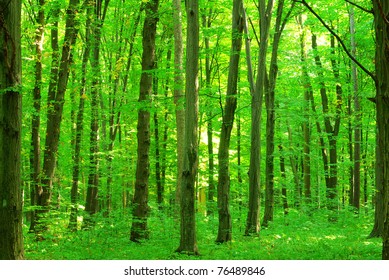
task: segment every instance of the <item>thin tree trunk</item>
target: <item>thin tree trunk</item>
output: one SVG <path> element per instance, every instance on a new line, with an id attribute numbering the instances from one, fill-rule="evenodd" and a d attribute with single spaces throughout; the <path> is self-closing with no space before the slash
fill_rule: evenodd
<path id="1" fill-rule="evenodd" d="M 41 102 L 42 80 L 42 54 L 44 41 L 45 19 L 45 11 L 44 13 L 45 0 L 39 0 L 38 12 L 36 20 L 38 25 L 35 36 L 35 51 L 36 55 L 35 70 L 35 83 L 33 91 L 33 104 L 34 112 L 32 115 L 31 128 L 32 126 L 31 139 L 32 144 L 30 153 L 31 177 L 31 206 L 36 206 L 36 194 L 38 190 L 39 192 L 41 167 L 40 163 L 41 159 L 41 150 L 40 131 L 41 121 L 40 117 L 41 111 Z M 31 218 L 30 231 L 33 232 L 35 225 L 35 210 L 31 210 Z"/>
<path id="2" fill-rule="evenodd" d="M 174 8 L 173 10 L 174 26 L 174 96 L 175 110 L 177 133 L 176 131 L 177 143 L 177 169 L 176 192 L 176 204 L 180 203 L 182 179 L 183 170 L 184 154 L 185 113 L 184 106 L 185 101 L 184 96 L 183 57 L 183 50 L 182 27 L 182 15 L 181 0 L 173 0 L 173 4 Z"/>
<path id="3" fill-rule="evenodd" d="M 274 154 L 275 146 L 274 142 L 275 130 L 275 121 L 276 117 L 275 108 L 275 90 L 278 72 L 278 50 L 282 32 L 290 15 L 294 5 L 294 2 L 291 8 L 283 20 L 282 19 L 284 7 L 284 0 L 280 0 L 278 3 L 275 27 L 275 31 L 272 44 L 272 55 L 269 70 L 268 82 L 265 83 L 265 101 L 267 114 L 266 125 L 266 172 L 265 181 L 266 185 L 265 200 L 265 209 L 264 213 L 263 226 L 267 227 L 269 222 L 273 221 L 274 211 Z"/>
<path id="4" fill-rule="evenodd" d="M 353 179 L 354 179 L 353 186 L 354 189 L 353 194 L 353 205 L 359 212 L 360 204 L 360 181 L 361 173 L 360 175 L 361 159 L 361 110 L 359 93 L 358 82 L 358 77 L 357 66 L 353 61 L 351 66 L 352 70 L 351 74 L 354 94 L 354 113 L 355 117 L 354 140 L 354 165 L 353 172 L 354 170 Z M 351 44 L 351 52 L 354 57 L 356 56 L 355 28 L 354 14 L 354 10 L 353 6 L 350 6 L 349 13 L 350 28 Z"/>
<path id="5" fill-rule="evenodd" d="M 21 0 L 8 1 L 0 0 L 0 45 L 2 46 L 0 50 L 0 112 L 0 200 L 1 204 L 0 209 L 0 260 L 19 260 L 24 258 L 22 223 L 22 208 L 21 171 L 21 147 L 22 127 L 21 123 L 22 115 L 22 83 L 21 78 L 22 74 L 21 49 Z"/>
<path id="6" fill-rule="evenodd" d="M 133 217 L 130 236 L 130 241 L 138 242 L 142 239 L 147 239 L 149 235 L 147 224 L 147 218 L 149 213 L 148 198 L 149 171 L 150 127 L 150 114 L 151 98 L 153 87 L 153 74 L 151 73 L 155 68 L 155 44 L 157 24 L 159 19 L 158 12 L 159 0 L 154 0 L 146 3 L 145 9 L 146 11 L 146 17 L 144 23 L 142 44 L 143 48 L 142 61 L 142 71 L 140 83 L 140 92 L 138 101 L 140 105 L 138 112 L 137 139 L 138 140 L 135 191 L 133 201 L 134 206 L 133 211 Z"/>
<path id="7" fill-rule="evenodd" d="M 311 168 L 310 151 L 311 141 L 310 112 L 310 93 L 312 89 L 308 72 L 306 65 L 306 55 L 305 42 L 306 34 L 304 25 L 302 21 L 302 17 L 300 15 L 298 18 L 298 22 L 300 26 L 300 59 L 302 63 L 302 75 L 304 86 L 304 103 L 303 107 L 304 113 L 303 133 L 304 139 L 303 154 L 303 177 L 304 185 L 305 201 L 309 206 L 312 202 L 311 191 Z"/>
<path id="8" fill-rule="evenodd" d="M 187 4 L 186 8 L 187 14 L 187 43 L 186 66 L 186 77 L 185 94 L 186 98 L 185 123 L 184 161 L 182 178 L 181 195 L 181 199 L 180 244 L 176 251 L 182 253 L 193 254 L 197 255 L 198 251 L 196 237 L 195 208 L 195 186 L 198 164 L 198 69 L 199 47 L 199 13 L 198 0 L 187 0 Z"/>
<path id="9" fill-rule="evenodd" d="M 259 234 L 260 228 L 259 216 L 260 210 L 261 160 L 261 119 L 263 98 L 265 89 L 266 69 L 266 56 L 268 45 L 269 32 L 273 5 L 273 0 L 269 0 L 266 6 L 265 0 L 259 0 L 260 26 L 260 38 L 259 59 L 257 71 L 257 76 L 255 90 L 252 95 L 251 108 L 251 141 L 250 156 L 249 179 L 249 207 L 245 235 Z"/>
<path id="10" fill-rule="evenodd" d="M 229 162 L 229 153 L 231 133 L 233 126 L 235 112 L 237 105 L 237 85 L 239 70 L 240 53 L 242 46 L 243 24 L 243 0 L 234 0 L 233 5 L 232 30 L 232 40 L 230 56 L 226 103 L 224 107 L 224 112 L 222 124 L 218 156 L 219 167 L 217 191 L 218 196 L 218 208 L 219 220 L 218 235 L 216 241 L 218 243 L 228 242 L 232 240 L 232 223 L 229 205 L 230 201 L 230 185 Z"/>
<path id="11" fill-rule="evenodd" d="M 90 7 L 94 9 L 94 15 L 91 24 L 91 47 L 92 55 L 90 58 L 92 76 L 91 103 L 90 143 L 89 166 L 88 184 L 85 210 L 88 214 L 88 216 L 84 218 L 86 228 L 90 218 L 99 211 L 98 191 L 99 181 L 99 150 L 100 152 L 99 143 L 99 128 L 100 80 L 101 73 L 100 72 L 100 54 L 101 34 L 101 30 L 103 26 L 106 12 L 109 4 L 109 0 L 94 0 L 88 4 L 93 6 Z M 104 6 L 102 5 L 104 1 Z"/>
<path id="12" fill-rule="evenodd" d="M 76 125 L 74 145 L 73 168 L 72 178 L 71 199 L 71 210 L 69 224 L 69 229 L 72 231 L 77 231 L 78 202 L 79 203 L 79 187 L 81 148 L 84 119 L 84 111 L 86 95 L 86 80 L 87 64 L 89 60 L 90 50 L 90 27 L 91 23 L 92 9 L 87 9 L 87 15 L 85 37 L 85 47 L 83 55 L 81 69 L 82 69 L 80 94 L 78 112 L 77 111 Z"/>
<path id="13" fill-rule="evenodd" d="M 280 169 L 282 181 L 281 180 L 282 190 L 281 189 L 282 202 L 284 211 L 284 215 L 286 215 L 289 213 L 289 209 L 287 195 L 286 182 L 287 178 L 286 180 L 285 161 L 285 159 L 283 153 L 283 149 L 282 145 L 280 145 L 278 146 L 280 153 Z"/>

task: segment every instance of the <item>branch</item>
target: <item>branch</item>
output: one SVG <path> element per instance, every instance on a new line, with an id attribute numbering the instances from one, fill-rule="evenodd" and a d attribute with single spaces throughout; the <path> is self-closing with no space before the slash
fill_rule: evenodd
<path id="1" fill-rule="evenodd" d="M 351 1 L 347 0 L 345 0 L 346 2 L 360 9 L 365 12 L 373 14 L 374 13 L 372 8 L 371 10 L 370 8 L 370 10 L 359 5 Z"/>
<path id="2" fill-rule="evenodd" d="M 338 41 L 341 45 L 343 49 L 346 53 L 349 58 L 355 63 L 368 75 L 372 78 L 374 82 L 377 82 L 377 77 L 357 60 L 350 52 L 343 41 L 339 36 L 339 35 L 334 32 L 324 21 L 313 9 L 305 0 L 297 1 L 298 2 L 300 2 L 315 16 L 322 24 Z"/>

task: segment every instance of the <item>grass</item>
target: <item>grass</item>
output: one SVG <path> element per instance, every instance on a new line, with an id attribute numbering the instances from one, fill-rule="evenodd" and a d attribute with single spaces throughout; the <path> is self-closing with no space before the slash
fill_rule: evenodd
<path id="1" fill-rule="evenodd" d="M 351 212 L 345 211 L 339 212 L 337 222 L 328 222 L 328 216 L 325 210 L 318 210 L 308 215 L 304 215 L 292 210 L 286 218 L 281 214 L 275 216 L 274 221 L 268 227 L 261 230 L 260 236 L 252 237 L 243 236 L 245 216 L 244 211 L 233 211 L 233 241 L 229 243 L 218 245 L 214 243 L 217 233 L 217 215 L 209 216 L 197 215 L 197 239 L 200 256 L 191 256 L 180 254 L 174 252 L 179 243 L 179 222 L 163 213 L 155 211 L 149 218 L 150 238 L 141 243 L 134 243 L 129 241 L 130 220 L 128 215 L 119 212 L 108 220 L 103 218 L 97 219 L 96 226 L 91 230 L 72 233 L 67 231 L 60 221 L 52 229 L 55 234 L 47 234 L 45 241 L 36 242 L 31 234 L 25 233 L 25 251 L 26 259 L 41 260 L 152 260 L 192 259 L 209 260 L 376 260 L 381 259 L 382 239 L 366 239 L 373 225 L 373 216 L 364 214 L 356 215 Z"/>

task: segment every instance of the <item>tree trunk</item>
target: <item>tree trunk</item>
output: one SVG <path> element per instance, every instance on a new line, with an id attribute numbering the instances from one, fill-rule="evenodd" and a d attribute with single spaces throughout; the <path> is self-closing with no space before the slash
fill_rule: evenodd
<path id="1" fill-rule="evenodd" d="M 251 108 L 251 141 L 250 156 L 249 179 L 249 206 L 245 234 L 247 235 L 254 234 L 258 234 L 260 230 L 260 224 L 259 220 L 260 206 L 261 164 L 261 120 L 263 96 L 265 90 L 266 68 L 266 56 L 268 45 L 268 39 L 273 5 L 273 1 L 269 0 L 267 5 L 265 4 L 265 0 L 259 0 L 260 24 L 260 39 L 259 60 L 257 70 L 257 76 L 255 90 L 252 95 Z"/>
<path id="2" fill-rule="evenodd" d="M 69 228 L 72 232 L 77 230 L 78 203 L 79 201 L 79 187 L 78 189 L 79 181 L 80 165 L 81 155 L 81 151 L 82 137 L 84 121 L 84 111 L 86 95 L 86 80 L 87 64 L 89 60 L 90 50 L 90 30 L 92 10 L 88 8 L 87 15 L 85 37 L 85 47 L 83 55 L 81 69 L 82 69 L 81 80 L 81 87 L 80 92 L 79 105 L 77 114 L 74 144 L 73 167 L 72 175 L 71 202 L 71 211 L 69 221 Z"/>
<path id="3" fill-rule="evenodd" d="M 66 99 L 64 99 L 68 81 L 69 71 L 71 60 L 71 50 L 76 41 L 78 31 L 77 27 L 76 16 L 78 13 L 79 0 L 70 0 L 67 11 L 66 24 L 66 29 L 58 73 L 58 80 L 55 92 L 49 90 L 49 100 L 48 116 L 46 132 L 47 137 L 45 142 L 44 159 L 42 173 L 42 188 L 38 194 L 38 205 L 43 208 L 38 213 L 42 215 L 49 212 L 51 203 L 53 183 L 60 135 L 60 130 L 62 119 L 63 106 Z M 46 222 L 38 217 L 39 223 L 37 222 L 38 227 L 36 232 L 39 233 L 46 230 L 47 226 Z M 51 34 L 54 35 L 52 44 L 56 44 L 57 38 L 57 34 Z M 56 75 L 56 70 L 53 69 L 52 75 Z M 56 63 L 54 59 L 52 63 Z"/>
<path id="4" fill-rule="evenodd" d="M 353 87 L 354 95 L 354 112 L 355 118 L 354 141 L 354 153 L 353 158 L 354 162 L 353 175 L 353 205 L 359 212 L 360 204 L 360 181 L 361 151 L 361 110 L 359 93 L 357 65 L 352 61 L 351 70 L 351 75 Z M 354 57 L 356 56 L 355 28 L 354 13 L 353 6 L 350 6 L 349 15 L 350 28 L 351 42 L 351 52 Z"/>
<path id="5" fill-rule="evenodd" d="M 316 65 L 318 68 L 318 72 L 320 88 L 320 92 L 324 117 L 325 129 L 328 139 L 329 153 L 329 157 L 325 156 L 329 160 L 329 164 L 325 162 L 324 163 L 326 175 L 326 188 L 327 206 L 329 210 L 337 210 L 337 170 L 337 140 L 340 124 L 340 113 L 342 97 L 342 89 L 338 82 L 336 88 L 337 101 L 334 125 L 331 124 L 329 113 L 329 105 L 326 87 L 324 80 L 324 76 L 323 67 L 317 49 L 316 35 L 312 35 L 312 48 L 315 52 L 314 57 Z M 338 80 L 339 76 L 336 63 L 333 58 L 331 61 L 335 79 Z M 331 36 L 331 44 L 333 50 L 334 48 L 334 38 Z M 335 216 L 331 216 L 330 219 L 336 219 Z"/>
<path id="6" fill-rule="evenodd" d="M 22 117 L 21 54 L 21 0 L 8 1 L 0 0 L 0 7 L 0 54 L 0 157 L 0 260 L 19 260 L 24 258 L 22 223 L 22 205 L 21 176 L 20 172 L 21 166 L 21 144 L 22 130 L 21 121 Z"/>
<path id="7" fill-rule="evenodd" d="M 278 3 L 276 20 L 272 46 L 272 55 L 269 70 L 268 82 L 265 83 L 265 101 L 267 114 L 266 125 L 266 173 L 265 181 L 266 185 L 265 200 L 265 210 L 263 222 L 263 226 L 267 227 L 269 222 L 273 221 L 274 211 L 274 158 L 275 142 L 274 144 L 276 112 L 275 111 L 275 90 L 278 72 L 278 50 L 282 32 L 293 8 L 294 4 L 283 21 L 282 19 L 284 7 L 284 0 L 280 0 Z"/>
<path id="8" fill-rule="evenodd" d="M 311 168 L 310 151 L 311 141 L 310 112 L 310 92 L 312 91 L 312 87 L 310 81 L 306 64 L 306 55 L 305 42 L 306 34 L 303 22 L 301 16 L 298 17 L 298 22 L 300 26 L 300 58 L 302 65 L 302 75 L 304 86 L 304 100 L 303 109 L 304 113 L 303 134 L 304 139 L 303 154 L 303 177 L 305 198 L 305 202 L 310 205 L 312 201 L 311 196 Z"/>
<path id="9" fill-rule="evenodd" d="M 376 183 L 377 187 L 382 186 L 384 197 L 383 199 L 384 203 L 384 219 L 383 242 L 382 258 L 389 261 L 389 213 L 388 209 L 389 205 L 389 124 L 389 89 L 388 85 L 389 75 L 389 52 L 388 48 L 389 44 L 389 26 L 388 22 L 389 14 L 389 3 L 386 1 L 373 1 L 373 9 L 375 21 L 376 45 L 375 62 L 377 79 L 376 82 L 376 102 L 377 110 L 376 115 L 378 131 L 377 140 L 378 140 L 376 170 Z"/>
<path id="10" fill-rule="evenodd" d="M 176 203 L 179 204 L 181 196 L 181 190 L 183 169 L 184 155 L 184 144 L 185 122 L 185 109 L 184 111 L 185 101 L 183 87 L 184 87 L 183 66 L 183 50 L 182 27 L 182 15 L 181 0 L 173 0 L 173 4 L 174 8 L 173 10 L 174 26 L 174 96 L 175 110 L 177 133 L 176 131 L 177 143 L 177 171 L 176 194 Z"/>
<path id="11" fill-rule="evenodd" d="M 184 159 L 181 190 L 181 200 L 180 244 L 176 252 L 198 255 L 198 251 L 196 237 L 195 208 L 195 183 L 197 174 L 198 162 L 198 69 L 199 47 L 199 17 L 198 0 L 187 0 L 187 4 L 186 8 L 187 14 L 187 35 L 186 74 L 185 97 L 186 95 L 185 126 Z"/>
<path id="12" fill-rule="evenodd" d="M 242 16 L 243 12 L 243 4 L 242 0 L 234 0 L 233 5 L 232 30 L 232 42 L 230 56 L 226 103 L 224 107 L 224 112 L 222 124 L 218 156 L 219 167 L 217 191 L 218 195 L 218 208 L 219 220 L 218 235 L 216 241 L 218 243 L 228 242 L 232 240 L 232 225 L 230 209 L 229 207 L 230 189 L 229 158 L 229 153 L 231 133 L 233 126 L 235 112 L 237 105 L 237 100 L 236 96 L 237 92 L 237 85 L 239 70 L 239 65 L 240 53 L 242 46 L 243 24 L 243 20 Z"/>
<path id="13" fill-rule="evenodd" d="M 31 136 L 31 142 L 32 142 L 30 154 L 31 178 L 31 206 L 36 206 L 36 193 L 39 191 L 41 166 L 40 163 L 41 159 L 40 134 L 41 118 L 40 120 L 41 108 L 42 75 L 42 55 L 44 39 L 45 21 L 45 11 L 44 13 L 45 0 L 39 0 L 38 11 L 36 19 L 38 26 L 35 36 L 35 52 L 36 56 L 35 69 L 35 83 L 33 91 L 33 104 L 34 112 L 32 115 L 31 125 L 32 129 Z M 35 222 L 35 210 L 31 210 L 31 217 L 30 232 L 34 232 Z"/>
<path id="14" fill-rule="evenodd" d="M 146 3 L 145 9 L 146 11 L 146 17 L 144 22 L 142 43 L 143 47 L 142 62 L 142 71 L 140 83 L 140 92 L 138 101 L 140 106 L 138 113 L 137 138 L 138 143 L 137 154 L 137 163 L 136 172 L 135 191 L 133 201 L 134 206 L 133 211 L 133 217 L 130 238 L 131 241 L 138 242 L 142 239 L 147 239 L 149 235 L 147 225 L 147 218 L 149 213 L 148 198 L 148 188 L 150 168 L 149 156 L 150 144 L 150 112 L 151 98 L 153 86 L 153 74 L 152 72 L 155 68 L 155 42 L 158 19 L 158 10 L 159 0 L 154 0 Z"/>

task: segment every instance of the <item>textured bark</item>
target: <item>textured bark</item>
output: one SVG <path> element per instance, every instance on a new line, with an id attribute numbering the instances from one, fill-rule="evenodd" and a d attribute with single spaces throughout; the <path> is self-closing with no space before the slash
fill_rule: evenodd
<path id="1" fill-rule="evenodd" d="M 7 1 L 0 0 L 0 5 L 0 114 L 0 260 L 18 260 L 24 258 L 22 223 L 22 215 L 21 176 L 20 172 L 21 166 L 21 145 L 22 129 L 21 125 L 22 113 L 21 68 L 21 0 Z"/>
<path id="2" fill-rule="evenodd" d="M 373 9 L 375 22 L 376 44 L 376 51 L 375 55 L 376 67 L 376 73 L 377 77 L 376 82 L 376 115 L 378 131 L 377 138 L 378 143 L 377 148 L 378 149 L 377 156 L 376 175 L 376 180 L 377 188 L 382 188 L 384 196 L 383 198 L 384 206 L 383 221 L 384 219 L 383 239 L 382 259 L 389 260 L 389 213 L 388 209 L 389 205 L 389 84 L 388 86 L 389 77 L 389 5 L 388 1 L 373 0 Z"/>
<path id="3" fill-rule="evenodd" d="M 229 205 L 230 191 L 229 157 L 229 155 L 231 132 L 233 127 L 235 112 L 237 105 L 237 83 L 238 79 L 240 54 L 242 46 L 243 24 L 244 26 L 243 13 L 243 4 L 242 0 L 234 0 L 233 5 L 232 30 L 232 42 L 230 54 L 229 70 L 227 88 L 226 103 L 224 107 L 224 112 L 222 124 L 218 156 L 219 167 L 218 174 L 218 183 L 217 188 L 219 223 L 217 240 L 215 241 L 219 243 L 232 241 L 232 223 Z"/>
<path id="4" fill-rule="evenodd" d="M 156 31 L 158 19 L 158 10 L 159 0 L 148 1 L 145 7 L 146 13 L 143 29 L 143 36 L 142 43 L 143 47 L 142 62 L 142 71 L 140 83 L 140 92 L 138 101 L 140 107 L 138 111 L 137 140 L 138 140 L 136 173 L 135 190 L 133 201 L 133 217 L 130 236 L 130 241 L 138 242 L 142 239 L 146 239 L 149 235 L 147 225 L 147 218 L 149 213 L 148 198 L 148 190 L 150 167 L 149 157 L 150 143 L 150 110 L 153 80 L 153 74 L 152 72 L 155 68 L 155 45 Z"/>
<path id="5" fill-rule="evenodd" d="M 180 235 L 180 245 L 176 251 L 182 253 L 193 254 L 197 255 L 198 251 L 196 237 L 195 208 L 195 184 L 198 166 L 198 69 L 199 47 L 199 17 L 198 0 L 187 0 L 187 4 L 186 8 L 187 14 L 187 32 L 186 75 L 185 95 L 186 99 L 185 122 L 184 160 L 182 179 L 180 204 L 181 208 Z"/>

